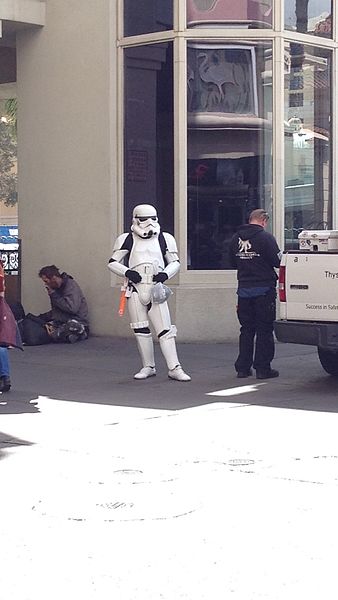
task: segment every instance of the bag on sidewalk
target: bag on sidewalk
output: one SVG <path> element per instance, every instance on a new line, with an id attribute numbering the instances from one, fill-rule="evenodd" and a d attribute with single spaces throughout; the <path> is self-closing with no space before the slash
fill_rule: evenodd
<path id="1" fill-rule="evenodd" d="M 23 342 L 27 345 L 31 345 L 31 346 L 47 344 L 53 342 L 47 331 L 45 324 L 42 319 L 30 313 L 28 313 L 24 319 L 19 323 L 19 327 Z"/>

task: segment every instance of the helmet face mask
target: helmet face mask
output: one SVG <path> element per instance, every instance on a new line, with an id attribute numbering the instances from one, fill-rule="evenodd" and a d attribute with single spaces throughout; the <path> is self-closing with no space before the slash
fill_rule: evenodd
<path id="1" fill-rule="evenodd" d="M 160 226 L 158 222 L 157 212 L 155 208 L 151 205 L 139 205 L 134 208 L 133 212 L 133 216 L 131 230 L 140 237 L 144 239 L 148 239 L 154 236 L 158 236 L 160 230 Z"/>

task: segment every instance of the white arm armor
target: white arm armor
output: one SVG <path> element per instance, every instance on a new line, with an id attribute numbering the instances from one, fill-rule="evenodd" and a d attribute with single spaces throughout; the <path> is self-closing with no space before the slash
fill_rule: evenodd
<path id="1" fill-rule="evenodd" d="M 177 246 L 175 238 L 169 233 L 165 232 L 163 235 L 165 239 L 167 247 L 167 251 L 165 255 L 166 266 L 163 271 L 167 274 L 169 279 L 176 275 L 180 269 L 180 264 L 178 254 Z"/>
<path id="2" fill-rule="evenodd" d="M 126 233 L 119 235 L 114 244 L 112 256 L 108 264 L 110 271 L 119 276 L 124 277 L 128 267 L 123 264 L 124 259 L 128 254 L 128 250 L 121 249 L 125 240 L 129 233 Z"/>

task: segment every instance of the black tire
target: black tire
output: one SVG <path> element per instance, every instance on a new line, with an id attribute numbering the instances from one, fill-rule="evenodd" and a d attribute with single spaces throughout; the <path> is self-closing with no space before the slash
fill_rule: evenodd
<path id="1" fill-rule="evenodd" d="M 329 374 L 334 376 L 338 376 L 338 351 L 333 350 L 329 350 L 318 347 L 318 354 L 320 362 L 324 370 Z"/>

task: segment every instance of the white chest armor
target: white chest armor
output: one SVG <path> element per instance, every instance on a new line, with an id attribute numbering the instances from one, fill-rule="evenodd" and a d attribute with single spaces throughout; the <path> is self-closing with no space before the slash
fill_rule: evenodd
<path id="1" fill-rule="evenodd" d="M 141 282 L 133 285 L 138 290 L 139 299 L 142 304 L 146 305 L 151 301 L 152 295 L 152 291 L 154 284 L 153 279 L 153 275 L 164 269 L 164 261 L 159 242 L 157 236 L 149 239 L 142 239 L 133 233 L 133 244 L 129 258 L 129 268 L 138 271 L 142 278 Z"/>
<path id="2" fill-rule="evenodd" d="M 164 261 L 159 242 L 157 236 L 149 239 L 142 239 L 132 233 L 133 243 L 129 258 L 129 268 L 134 269 L 138 266 L 144 264 L 153 264 L 155 273 L 164 269 Z"/>

